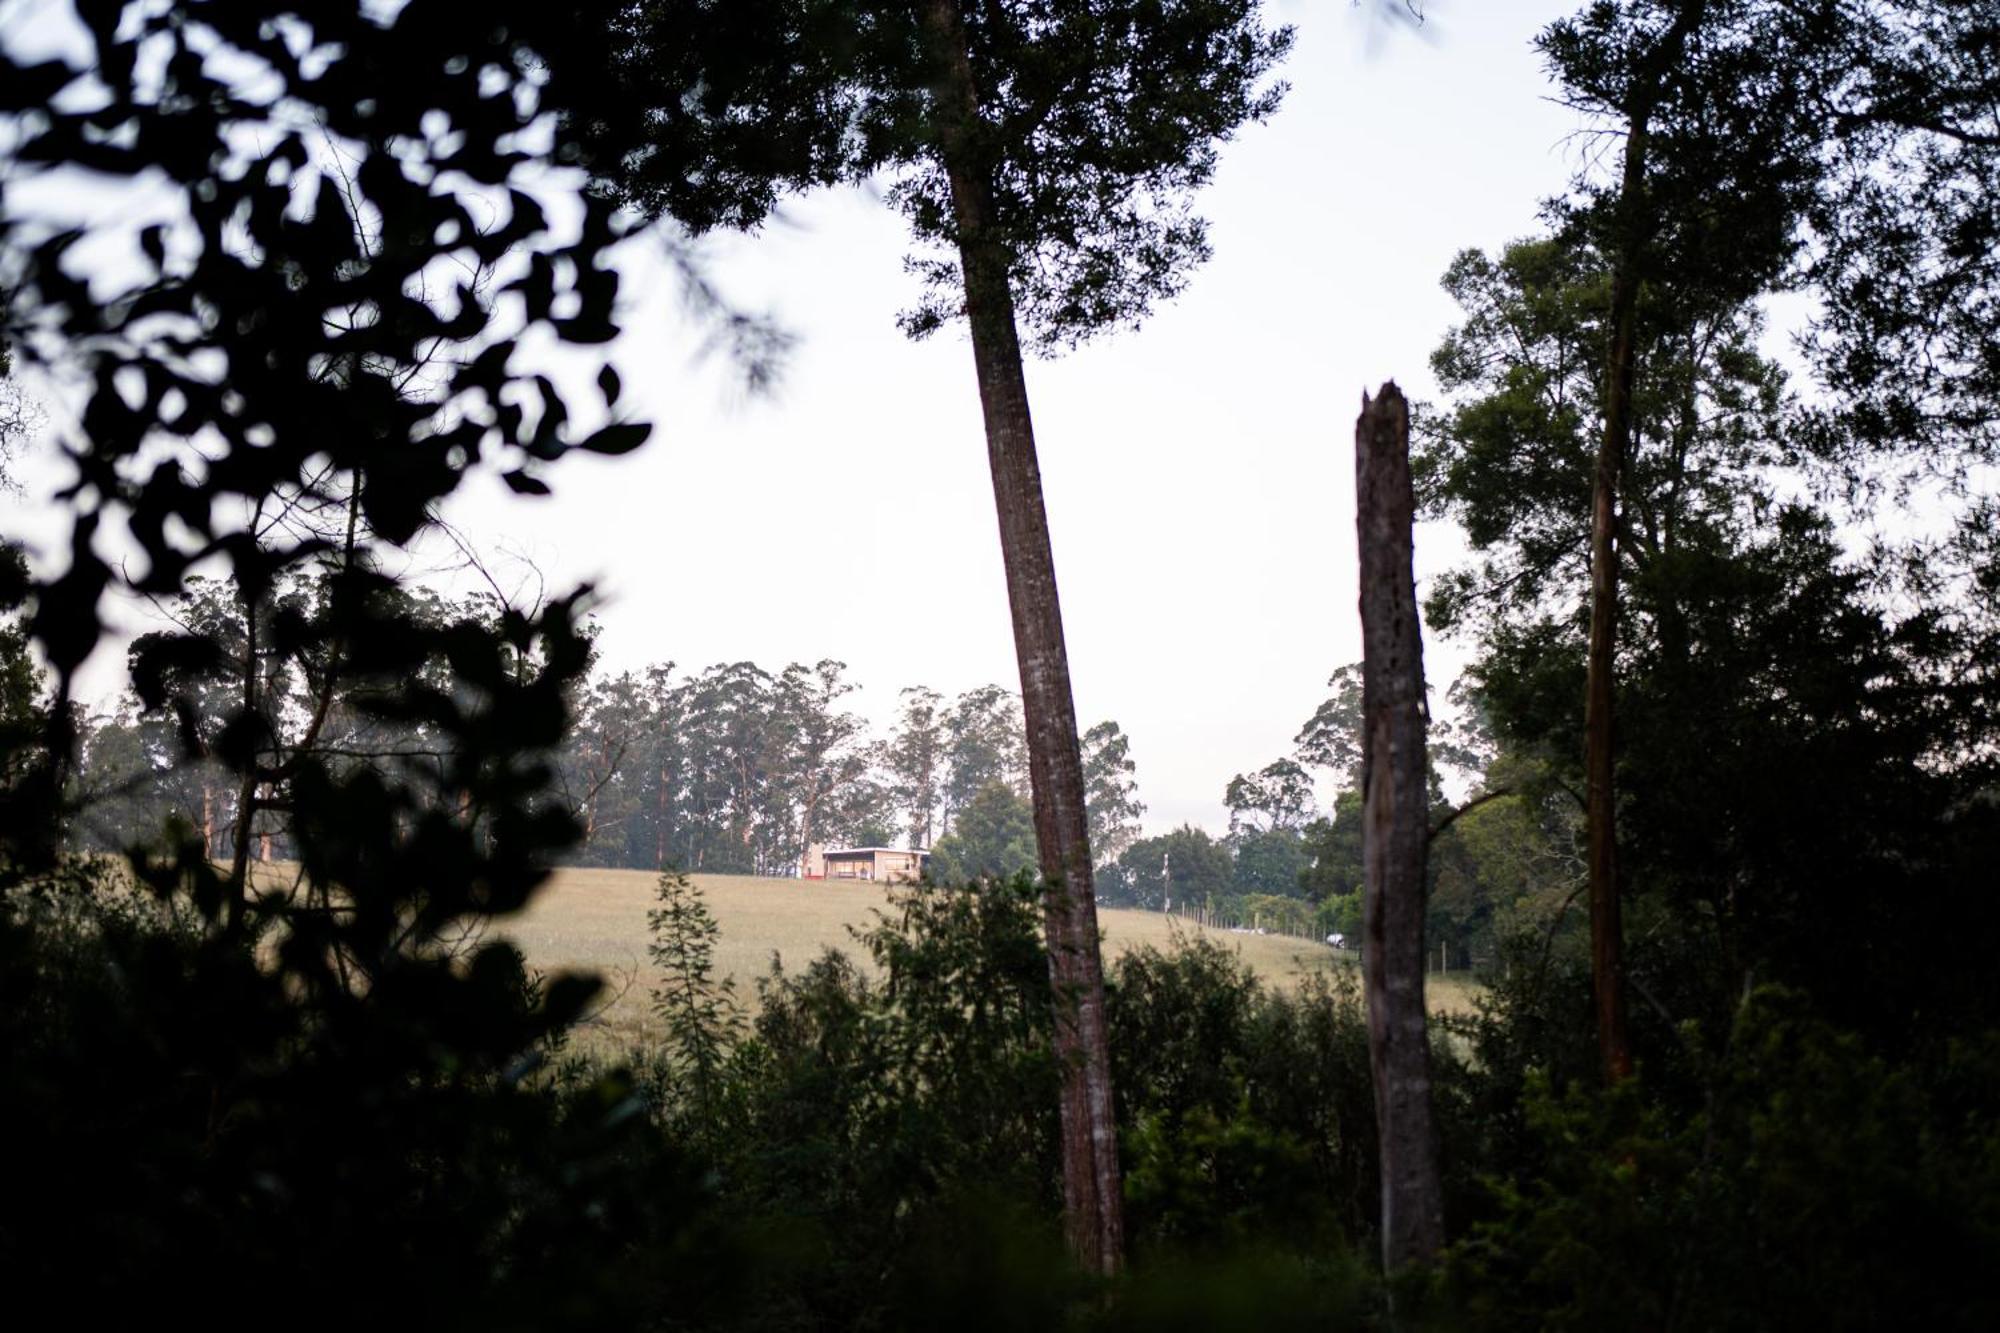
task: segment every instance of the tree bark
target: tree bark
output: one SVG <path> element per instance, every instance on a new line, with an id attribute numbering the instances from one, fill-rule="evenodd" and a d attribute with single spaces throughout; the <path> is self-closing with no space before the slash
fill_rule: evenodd
<path id="1" fill-rule="evenodd" d="M 1593 484 L 1591 552 L 1591 609 L 1586 688 L 1586 822 L 1593 993 L 1601 1066 L 1606 1082 L 1617 1082 L 1632 1072 L 1623 979 L 1621 903 L 1617 878 L 1614 724 L 1614 674 L 1619 585 L 1615 539 L 1617 497 L 1629 431 L 1632 378 L 1632 345 L 1637 282 L 1622 261 L 1613 276 L 1611 341 L 1605 427 L 1596 461 Z"/>
<path id="2" fill-rule="evenodd" d="M 1666 72 L 1679 61 L 1688 35 L 1704 14 L 1706 0 L 1688 0 L 1642 63 L 1627 107 L 1628 133 L 1617 212 L 1617 250 L 1613 261 L 1604 426 L 1593 477 L 1591 553 L 1591 609 L 1586 688 L 1586 822 L 1593 989 L 1602 1071 L 1607 1083 L 1622 1080 L 1632 1071 L 1622 955 L 1621 899 L 1617 868 L 1614 709 L 1615 658 L 1619 599 L 1617 505 L 1631 438 L 1637 301 L 1652 224 L 1645 192 L 1650 125 Z"/>
<path id="3" fill-rule="evenodd" d="M 1363 756 L 1364 978 L 1379 1144 L 1383 1262 L 1389 1273 L 1429 1262 L 1443 1242 L 1442 1202 L 1424 996 L 1426 954 L 1424 937 L 1428 819 L 1426 714 L 1421 639 L 1413 576 L 1413 496 L 1408 457 L 1408 406 L 1393 381 L 1364 403 L 1356 432 L 1357 513 L 1363 636 Z"/>
<path id="4" fill-rule="evenodd" d="M 1123 1263 L 1122 1187 L 1118 1159 L 1102 974 L 1080 752 L 1059 602 L 1005 248 L 994 235 L 989 168 L 977 158 L 970 133 L 979 115 L 965 27 L 955 0 L 924 0 L 923 21 L 937 69 L 937 147 L 949 181 L 1021 679 L 1039 863 L 1045 882 L 1044 909 L 1055 1017 L 1055 1047 L 1061 1067 L 1061 1123 L 1066 1236 L 1073 1255 L 1086 1269 L 1109 1276 Z"/>

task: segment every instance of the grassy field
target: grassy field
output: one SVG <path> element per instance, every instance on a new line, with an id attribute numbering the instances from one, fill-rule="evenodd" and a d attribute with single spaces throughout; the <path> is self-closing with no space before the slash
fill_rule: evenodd
<path id="1" fill-rule="evenodd" d="M 648 1008 L 653 973 L 647 958 L 647 911 L 652 907 L 657 876 L 643 871 L 572 869 L 560 871 L 524 915 L 496 925 L 496 932 L 514 938 L 534 966 L 546 970 L 583 967 L 605 975 L 608 1003 L 593 1025 L 596 1041 L 622 1045 L 645 1037 L 652 1025 Z M 753 1001 L 755 979 L 768 971 L 774 952 L 790 968 L 799 968 L 830 946 L 863 959 L 848 929 L 867 924 L 887 900 L 881 886 L 853 882 L 702 875 L 694 876 L 719 924 L 718 973 L 734 977 L 741 997 Z M 1287 985 L 1312 970 L 1352 966 L 1353 955 L 1342 955 L 1310 942 L 1286 937 L 1211 931 L 1266 980 Z M 1105 908 L 1099 913 L 1109 955 L 1143 944 L 1166 947 L 1176 931 L 1200 931 L 1159 913 Z M 1433 1010 L 1464 1007 L 1474 991 L 1470 981 L 1434 977 L 1429 988 Z"/>

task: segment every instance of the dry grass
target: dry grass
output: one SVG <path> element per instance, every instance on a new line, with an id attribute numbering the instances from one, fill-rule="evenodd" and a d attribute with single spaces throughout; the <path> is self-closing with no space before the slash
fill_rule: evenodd
<path id="1" fill-rule="evenodd" d="M 598 1040 L 622 1046 L 644 1038 L 653 1026 L 648 1007 L 653 974 L 648 958 L 647 914 L 654 901 L 657 875 L 643 871 L 570 869 L 560 871 L 527 912 L 494 928 L 518 943 L 533 966 L 546 970 L 582 968 L 605 975 L 608 1001 L 593 1026 Z M 831 946 L 866 962 L 849 929 L 866 925 L 887 900 L 881 886 L 851 882 L 700 875 L 694 877 L 720 926 L 717 972 L 735 979 L 740 997 L 753 1000 L 755 979 L 767 972 L 774 954 L 795 970 Z M 1290 984 L 1311 971 L 1353 966 L 1352 959 L 1313 943 L 1286 937 L 1211 931 L 1268 982 Z M 1099 915 L 1109 955 L 1140 945 L 1168 946 L 1176 932 L 1200 933 L 1200 928 L 1157 913 L 1104 908 Z M 1429 990 L 1433 1010 L 1464 1009 L 1475 992 L 1470 981 L 1433 977 Z"/>

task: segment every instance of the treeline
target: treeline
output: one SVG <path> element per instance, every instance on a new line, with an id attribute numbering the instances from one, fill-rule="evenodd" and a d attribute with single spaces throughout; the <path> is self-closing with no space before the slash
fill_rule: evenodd
<path id="1" fill-rule="evenodd" d="M 551 781 L 543 802 L 576 818 L 582 835 L 570 859 L 584 865 L 772 875 L 798 875 L 811 843 L 928 847 L 950 835 L 981 801 L 1026 809 L 1027 769 L 1019 699 L 1001 686 L 982 686 L 950 699 L 927 687 L 905 688 L 886 736 L 842 704 L 857 688 L 837 660 L 770 670 L 745 660 L 681 676 L 671 663 L 612 676 L 597 672 L 568 688 L 562 735 L 542 752 Z M 170 627 L 140 637 L 129 650 L 136 687 L 108 712 L 85 720 L 80 739 L 73 843 L 82 850 L 117 851 L 146 843 L 168 825 L 184 829 L 216 860 L 228 860 L 240 842 L 253 860 L 291 860 L 297 851 L 291 811 L 271 795 L 275 776 L 243 782 L 221 758 L 249 735 L 270 751 L 263 768 L 272 776 L 311 757 L 344 774 L 363 768 L 444 770 L 451 739 L 429 720 L 390 707 L 390 682 L 333 665 L 330 643 L 308 644 L 294 630 L 329 615 L 342 578 L 336 563 L 281 580 L 249 612 L 232 583 L 200 579 L 161 607 Z M 1139 805 L 1128 742 L 1114 721 L 1086 733 L 1086 760 L 1101 845 L 1113 856 L 1135 836 Z M 487 593 L 452 600 L 425 589 L 379 589 L 398 615 L 430 631 L 499 634 L 514 610 Z M 439 688 L 471 700 L 477 693 L 438 662 L 429 667 Z M 543 666 L 531 651 L 510 661 L 509 670 L 525 679 Z M 1026 860 L 974 870 L 1004 875 L 1033 862 L 1031 833 Z"/>
<path id="2" fill-rule="evenodd" d="M 582 834 L 566 860 L 584 866 L 789 876 L 799 874 L 810 844 L 931 847 L 941 882 L 1007 877 L 1036 865 L 1020 704 L 1015 694 L 990 684 L 950 698 L 923 686 L 904 688 L 886 735 L 843 704 L 858 688 L 839 661 L 767 669 L 744 660 L 683 675 L 669 662 L 640 672 L 592 673 L 566 691 L 562 735 L 541 753 L 551 779 L 541 803 L 572 815 Z M 295 860 L 294 820 L 272 777 L 245 782 L 221 758 L 248 733 L 268 749 L 264 772 L 277 775 L 311 757 L 338 772 L 444 768 L 451 739 L 433 721 L 388 707 L 389 683 L 368 673 L 331 669 L 330 644 L 308 645 L 291 629 L 329 616 L 341 576 L 332 564 L 279 582 L 250 617 L 231 583 L 200 579 L 161 607 L 172 627 L 141 636 L 129 650 L 137 687 L 112 710 L 85 720 L 80 737 L 71 843 L 82 851 L 119 852 L 179 827 L 217 862 Z M 1351 665 L 1333 673 L 1327 698 L 1301 727 L 1290 755 L 1225 784 L 1229 826 L 1220 837 L 1191 825 L 1143 838 L 1136 766 L 1120 724 L 1102 721 L 1081 736 L 1100 901 L 1300 934 L 1360 933 L 1359 675 Z M 1442 842 L 1434 861 L 1433 932 L 1454 967 L 1489 960 L 1520 852 L 1486 845 L 1510 808 L 1476 814 Z M 489 593 L 455 598 L 401 587 L 376 590 L 381 607 L 431 630 L 499 634 L 512 611 Z M 1481 782 L 1493 752 L 1470 699 L 1458 699 L 1467 724 L 1443 729 L 1433 754 L 1461 785 Z M 439 689 L 469 699 L 477 693 L 437 661 L 426 668 Z M 1325 810 L 1315 800 L 1315 775 L 1328 778 L 1339 794 Z M 509 661 L 523 679 L 540 667 L 532 652 Z M 245 680 L 257 705 L 244 721 Z"/>
<path id="3" fill-rule="evenodd" d="M 1009 876 L 1036 865 L 1019 698 L 995 685 L 948 698 L 927 687 L 906 687 L 885 735 L 842 703 L 858 688 L 838 661 L 768 670 L 745 660 L 681 676 L 671 663 L 614 676 L 594 672 L 565 693 L 568 717 L 558 741 L 543 752 L 552 780 L 542 803 L 574 816 L 582 837 L 565 859 L 584 866 L 789 876 L 799 874 L 810 844 L 932 847 L 940 881 Z M 258 604 L 253 627 L 232 584 L 201 579 L 161 606 L 172 627 L 140 637 L 130 651 L 136 680 L 160 700 L 150 708 L 137 690 L 81 729 L 72 845 L 109 853 L 144 844 L 167 826 L 183 829 L 218 862 L 295 860 L 294 820 L 270 780 L 243 782 L 219 757 L 249 731 L 270 749 L 264 769 L 276 774 L 310 756 L 345 774 L 362 768 L 443 770 L 450 740 L 432 721 L 385 707 L 387 682 L 364 673 L 329 670 L 328 644 L 308 647 L 286 628 L 329 615 L 339 575 L 331 568 L 285 580 Z M 1221 837 L 1190 825 L 1142 838 L 1136 766 L 1120 724 L 1102 721 L 1081 737 L 1099 899 L 1109 905 L 1199 912 L 1214 921 L 1305 934 L 1359 934 L 1359 674 L 1344 666 L 1287 757 L 1226 783 L 1229 828 Z M 1432 917 L 1445 962 L 1463 967 L 1491 958 L 1506 886 L 1480 836 L 1504 811 L 1478 814 L 1439 847 Z M 397 588 L 376 593 L 422 627 L 499 633 L 511 611 L 488 593 L 452 599 L 428 590 Z M 1476 724 L 1447 729 L 1435 749 L 1442 767 L 1465 782 L 1478 782 L 1492 751 Z M 446 693 L 475 694 L 438 661 L 427 668 Z M 1329 776 L 1340 792 L 1328 810 L 1315 801 L 1315 772 Z M 257 703 L 247 726 L 241 713 L 247 677 Z M 539 668 L 531 653 L 510 663 L 521 676 Z"/>

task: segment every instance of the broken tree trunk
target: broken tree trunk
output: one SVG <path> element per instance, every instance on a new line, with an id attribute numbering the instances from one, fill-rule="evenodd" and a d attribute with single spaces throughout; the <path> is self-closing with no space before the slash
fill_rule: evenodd
<path id="1" fill-rule="evenodd" d="M 1384 1268 L 1390 1273 L 1429 1261 L 1443 1242 L 1442 1205 L 1424 997 L 1424 934 L 1428 824 L 1426 712 L 1420 629 L 1413 578 L 1413 492 L 1408 462 L 1408 404 L 1392 381 L 1372 401 L 1365 396 L 1356 434 L 1357 516 L 1363 637 L 1363 759 L 1364 971 L 1371 1064 L 1378 1125 Z"/>

